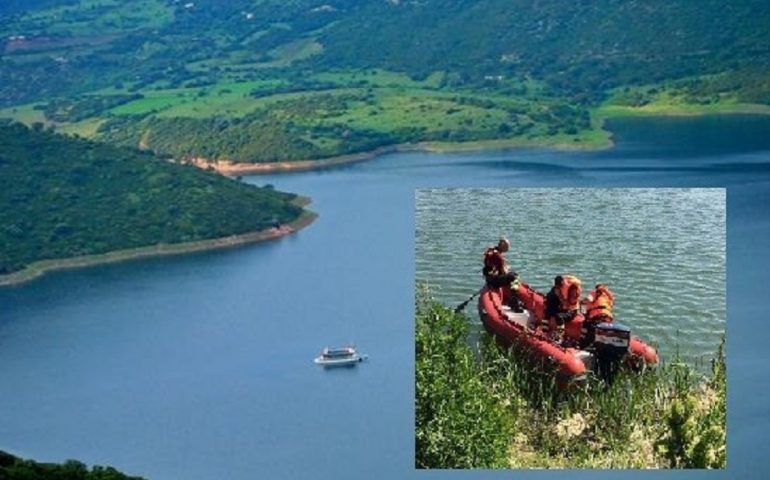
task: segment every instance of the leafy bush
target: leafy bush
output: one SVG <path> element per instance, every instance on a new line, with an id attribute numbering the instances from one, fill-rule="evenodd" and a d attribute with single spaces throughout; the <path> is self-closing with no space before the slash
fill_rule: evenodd
<path id="1" fill-rule="evenodd" d="M 464 317 L 453 313 L 433 302 L 418 304 L 416 332 L 416 467 L 421 468 L 489 468 L 507 466 L 507 451 L 511 437 L 513 424 L 510 414 L 491 388 L 482 382 L 479 366 L 475 361 L 472 352 L 465 342 L 468 330 Z"/>
<path id="2" fill-rule="evenodd" d="M 658 447 L 674 467 L 687 468 L 724 468 L 726 464 L 726 366 L 723 340 L 719 348 L 717 356 L 712 363 L 712 375 L 708 383 L 698 390 L 680 391 L 671 403 L 666 419 L 669 429 L 659 442 Z"/>

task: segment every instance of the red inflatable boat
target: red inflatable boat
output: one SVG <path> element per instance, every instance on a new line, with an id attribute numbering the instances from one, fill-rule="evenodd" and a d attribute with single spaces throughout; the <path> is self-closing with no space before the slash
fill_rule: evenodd
<path id="1" fill-rule="evenodd" d="M 603 364 L 605 373 L 609 365 L 624 363 L 637 367 L 658 362 L 657 352 L 638 338 L 630 335 L 630 331 L 624 326 L 614 323 L 604 323 L 596 326 L 589 345 L 586 345 L 585 330 L 581 330 L 583 318 L 581 314 L 565 326 L 564 338 L 582 338 L 580 349 L 575 341 L 570 345 L 565 345 L 549 336 L 541 327 L 545 314 L 545 296 L 521 282 L 515 290 L 517 296 L 524 308 L 524 312 L 514 312 L 508 305 L 511 299 L 511 290 L 504 288 L 496 289 L 485 287 L 480 294 L 478 304 L 479 314 L 483 324 L 488 332 L 495 335 L 500 342 L 507 346 L 514 345 L 525 347 L 535 356 L 556 366 L 559 384 L 564 385 L 570 382 L 584 379 L 587 372 L 601 370 Z"/>

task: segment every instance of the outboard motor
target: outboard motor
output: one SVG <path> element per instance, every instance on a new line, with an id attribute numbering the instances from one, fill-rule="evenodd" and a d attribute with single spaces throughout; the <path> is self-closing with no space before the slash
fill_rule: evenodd
<path id="1" fill-rule="evenodd" d="M 601 323 L 595 326 L 594 345 L 596 359 L 597 375 L 611 385 L 623 359 L 629 353 L 630 339 L 630 329 L 622 325 L 615 323 Z"/>

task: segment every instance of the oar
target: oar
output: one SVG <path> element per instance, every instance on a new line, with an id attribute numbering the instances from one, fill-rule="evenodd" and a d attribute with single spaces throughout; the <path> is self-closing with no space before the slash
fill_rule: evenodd
<path id="1" fill-rule="evenodd" d="M 454 312 L 457 313 L 461 312 L 467 305 L 470 301 L 482 292 L 485 287 L 483 287 L 473 294 L 465 301 L 460 304 L 455 308 Z"/>

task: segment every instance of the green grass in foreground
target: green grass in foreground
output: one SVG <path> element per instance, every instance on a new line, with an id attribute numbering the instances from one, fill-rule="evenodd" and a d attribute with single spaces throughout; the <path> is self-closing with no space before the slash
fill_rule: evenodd
<path id="1" fill-rule="evenodd" d="M 594 380 L 583 388 L 564 393 L 557 390 L 552 375 L 530 364 L 521 352 L 503 350 L 486 334 L 477 356 L 467 344 L 468 320 L 420 293 L 417 298 L 416 335 L 416 467 L 421 468 L 726 468 L 726 377 L 724 343 L 720 347 L 709 378 L 704 379 L 690 366 L 673 363 L 639 374 L 623 373 L 610 388 Z"/>

